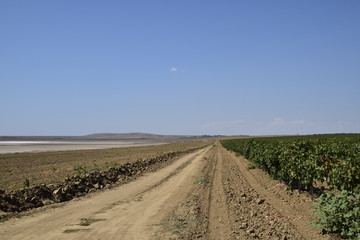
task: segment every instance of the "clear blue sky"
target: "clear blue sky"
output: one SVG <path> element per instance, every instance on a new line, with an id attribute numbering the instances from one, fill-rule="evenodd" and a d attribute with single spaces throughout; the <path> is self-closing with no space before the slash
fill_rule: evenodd
<path id="1" fill-rule="evenodd" d="M 254 1 L 212 1 L 206 0 L 156 1 L 76 1 L 0 0 L 0 135 L 82 135 L 100 132 L 147 132 L 163 134 L 296 134 L 346 132 L 360 132 L 360 0 Z"/>

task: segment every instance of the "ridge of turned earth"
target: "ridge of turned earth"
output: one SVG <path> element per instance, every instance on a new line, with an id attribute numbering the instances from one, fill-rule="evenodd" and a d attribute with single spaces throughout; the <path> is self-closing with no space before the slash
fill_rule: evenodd
<path id="1" fill-rule="evenodd" d="M 94 171 L 90 173 L 67 177 L 64 181 L 57 184 L 48 184 L 43 183 L 32 187 L 29 187 L 18 190 L 5 191 L 0 189 L 0 211 L 11 213 L 12 212 L 22 212 L 30 209 L 37 208 L 51 204 L 65 202 L 84 195 L 103 189 L 109 189 L 117 185 L 126 183 L 147 172 L 152 172 L 172 163 L 174 161 L 181 156 L 197 150 L 198 149 L 191 149 L 183 151 L 172 152 L 157 156 L 152 158 L 123 164 L 119 166 L 110 168 L 106 170 Z M 0 219 L 3 218 L 11 217 L 11 215 L 1 214 Z"/>

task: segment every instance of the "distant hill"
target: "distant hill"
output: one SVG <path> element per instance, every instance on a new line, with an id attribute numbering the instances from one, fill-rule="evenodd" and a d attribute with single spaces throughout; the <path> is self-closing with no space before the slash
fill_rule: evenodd
<path id="1" fill-rule="evenodd" d="M 80 141 L 94 141 L 119 140 L 136 141 L 134 140 L 140 141 L 138 140 L 145 141 L 166 141 L 181 140 L 197 138 L 201 138 L 200 136 L 182 135 L 162 135 L 146 133 L 98 133 L 82 136 L 0 136 L 0 141 Z"/>
<path id="2" fill-rule="evenodd" d="M 84 139 L 109 140 L 129 140 L 133 139 L 140 140 L 163 140 L 176 139 L 180 139 L 194 137 L 196 136 L 184 135 L 162 135 L 146 133 L 95 133 L 97 134 L 92 134 L 81 137 Z"/>

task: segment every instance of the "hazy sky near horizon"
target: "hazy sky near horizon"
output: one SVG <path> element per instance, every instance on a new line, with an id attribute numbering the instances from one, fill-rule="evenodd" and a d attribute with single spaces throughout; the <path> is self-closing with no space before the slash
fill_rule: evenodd
<path id="1" fill-rule="evenodd" d="M 290 1 L 286 0 L 210 1 L 199 0 L 165 1 L 37 1 L 23 1 L 1 0 L 0 8 L 0 135 L 82 135 L 100 132 L 146 132 L 164 134 L 301 134 L 347 132 L 360 132 L 360 0 L 348 0 Z"/>

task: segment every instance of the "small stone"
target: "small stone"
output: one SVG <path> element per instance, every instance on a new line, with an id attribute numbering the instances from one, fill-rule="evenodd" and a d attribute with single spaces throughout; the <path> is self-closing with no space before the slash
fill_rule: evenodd
<path id="1" fill-rule="evenodd" d="M 39 198 L 35 196 L 36 197 L 32 197 L 30 201 L 31 203 L 35 204 L 39 202 Z"/>
<path id="2" fill-rule="evenodd" d="M 256 232 L 255 231 L 254 229 L 250 229 L 246 231 L 248 234 L 252 234 Z"/>
<path id="3" fill-rule="evenodd" d="M 53 203 L 53 201 L 49 199 L 44 199 L 43 201 L 42 199 L 42 204 L 45 205 L 49 205 Z"/>
<path id="4" fill-rule="evenodd" d="M 63 190 L 64 193 L 69 193 L 69 192 L 71 189 L 72 188 L 68 185 L 64 187 Z"/>
<path id="5" fill-rule="evenodd" d="M 240 227 L 242 229 L 246 229 L 248 226 L 248 224 L 246 223 L 242 223 Z"/>
<path id="6" fill-rule="evenodd" d="M 56 195 L 63 189 L 59 188 L 53 191 L 53 195 Z"/>

